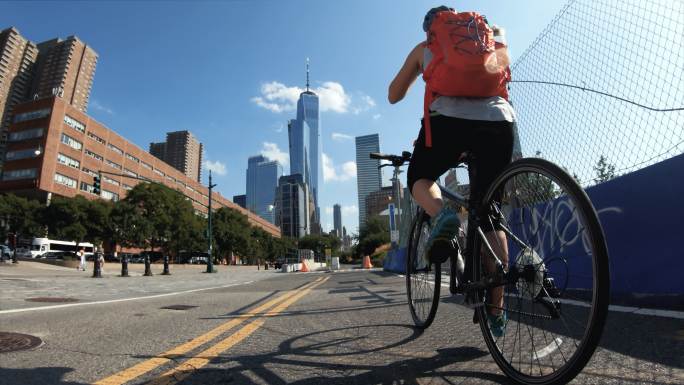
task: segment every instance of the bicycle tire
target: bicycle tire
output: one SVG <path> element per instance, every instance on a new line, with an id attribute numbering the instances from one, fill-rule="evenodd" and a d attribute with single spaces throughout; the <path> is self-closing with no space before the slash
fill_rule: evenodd
<path id="1" fill-rule="evenodd" d="M 439 303 L 441 279 L 441 264 L 425 263 L 424 256 L 426 240 L 429 235 L 429 217 L 423 210 L 419 208 L 412 224 L 407 250 L 406 267 L 406 285 L 409 307 L 415 326 L 420 329 L 425 329 L 431 325 L 434 320 Z M 430 307 L 425 309 L 424 304 Z"/>
<path id="2" fill-rule="evenodd" d="M 521 228 L 520 234 L 528 235 L 523 229 L 536 227 L 536 240 L 534 245 L 526 239 L 518 238 L 529 246 L 525 249 L 507 237 L 509 248 L 509 269 L 515 264 L 535 266 L 533 278 L 520 279 L 514 284 L 504 286 L 503 307 L 509 316 L 501 338 L 494 337 L 487 321 L 487 307 L 496 307 L 495 303 L 486 303 L 487 293 L 481 292 L 478 299 L 486 304 L 477 310 L 481 329 L 490 352 L 497 364 L 508 377 L 520 384 L 565 384 L 579 374 L 591 358 L 599 342 L 608 312 L 610 283 L 608 252 L 603 232 L 596 211 L 584 190 L 561 168 L 543 159 L 528 158 L 519 160 L 509 165 L 491 185 L 484 199 L 480 213 L 495 204 L 505 215 L 498 215 L 506 229 Z M 535 313 L 535 305 L 542 297 L 560 302 L 559 317 L 554 320 L 539 317 L 545 312 Z M 563 242 L 547 241 L 541 235 L 541 227 L 546 224 L 564 227 L 562 232 L 548 232 L 553 238 L 558 237 Z M 548 267 L 554 261 L 565 268 L 564 285 L 560 291 L 561 282 L 550 285 L 538 278 L 556 275 L 563 280 L 563 268 Z M 567 317 L 586 312 L 587 322 L 581 327 L 569 323 Z M 580 237 L 582 241 L 582 248 L 592 257 L 590 262 L 574 255 L 580 247 L 574 245 Z M 529 370 L 527 361 L 522 365 L 523 336 L 529 340 Z M 571 273 L 571 267 L 580 272 L 587 267 L 591 267 L 591 292 L 587 293 L 589 276 Z M 565 240 L 567 230 L 577 220 L 574 243 Z M 542 212 L 545 217 L 548 212 L 553 213 L 555 222 L 534 217 Z M 564 210 L 572 205 L 573 209 L 565 222 Z M 520 335 L 521 326 L 527 329 L 527 336 Z M 519 248 L 514 259 L 510 247 Z M 541 178 L 534 179 L 534 175 L 546 178 L 548 182 L 540 183 Z M 515 360 L 517 340 L 520 359 Z M 531 308 L 531 315 L 523 315 L 523 310 Z M 525 209 L 529 205 L 529 216 L 525 219 Z M 571 295 L 579 295 L 580 301 L 573 300 Z M 556 369 L 554 357 L 561 362 Z M 588 309 L 582 300 L 590 301 Z M 576 350 L 568 353 L 574 343 Z M 581 288 L 572 291 L 573 284 Z M 507 346 L 506 333 L 516 334 L 508 337 Z M 557 252 L 566 256 L 555 256 Z M 545 309 L 541 304 L 537 309 Z M 480 265 L 479 272 L 485 269 Z M 533 370 L 534 363 L 539 367 Z"/>

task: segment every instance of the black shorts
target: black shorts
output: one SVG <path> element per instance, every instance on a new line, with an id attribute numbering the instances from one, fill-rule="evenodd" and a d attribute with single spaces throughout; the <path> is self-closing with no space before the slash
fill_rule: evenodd
<path id="1" fill-rule="evenodd" d="M 434 181 L 451 168 L 457 166 L 461 153 L 468 152 L 473 156 L 473 164 L 469 164 L 470 192 L 470 200 L 474 202 L 481 202 L 483 196 L 494 179 L 511 161 L 513 145 L 513 131 L 515 123 L 506 121 L 485 121 L 460 119 L 441 115 L 431 116 L 432 148 L 425 147 L 425 129 L 422 125 L 409 165 L 407 177 L 408 186 L 412 189 L 415 182 L 420 179 L 428 179 Z"/>

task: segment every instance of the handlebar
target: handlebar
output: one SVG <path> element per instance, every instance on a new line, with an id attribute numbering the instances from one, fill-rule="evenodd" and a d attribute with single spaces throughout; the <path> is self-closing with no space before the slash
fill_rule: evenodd
<path id="1" fill-rule="evenodd" d="M 377 153 L 370 153 L 370 158 L 372 159 L 389 160 L 392 166 L 397 167 L 401 166 L 406 162 L 410 160 L 412 153 L 407 151 L 403 151 L 401 155 L 393 155 Z M 380 165 L 379 167 L 389 166 L 390 164 Z"/>

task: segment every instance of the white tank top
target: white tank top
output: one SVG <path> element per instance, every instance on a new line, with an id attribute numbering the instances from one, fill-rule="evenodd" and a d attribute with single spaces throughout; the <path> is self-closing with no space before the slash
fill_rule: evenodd
<path id="1" fill-rule="evenodd" d="M 507 121 L 512 122 L 516 121 L 515 111 L 507 100 L 499 96 L 484 98 L 440 96 L 434 100 L 430 106 L 430 110 L 445 116 L 471 120 L 498 121 Z M 428 48 L 424 48 L 424 54 L 423 69 L 425 69 L 432 58 L 432 54 Z"/>

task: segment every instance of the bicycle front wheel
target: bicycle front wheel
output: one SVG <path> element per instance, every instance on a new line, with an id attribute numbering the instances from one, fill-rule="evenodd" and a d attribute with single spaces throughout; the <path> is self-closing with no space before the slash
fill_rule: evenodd
<path id="1" fill-rule="evenodd" d="M 513 163 L 494 181 L 483 201 L 481 223 L 484 228 L 497 229 L 499 237 L 489 237 L 497 243 L 492 250 L 506 250 L 498 256 L 509 273 L 514 272 L 507 284 L 482 293 L 480 299 L 486 304 L 478 310 L 481 328 L 490 351 L 497 364 L 511 379 L 524 384 L 564 384 L 574 378 L 586 365 L 598 344 L 604 325 L 609 303 L 609 268 L 607 248 L 597 214 L 587 195 L 574 179 L 559 167 L 542 159 L 522 159 Z M 487 319 L 487 314 L 495 315 L 503 311 L 506 315 L 503 329 L 492 327 Z M 482 263 L 480 270 L 484 276 L 488 274 L 486 264 Z"/>
<path id="2" fill-rule="evenodd" d="M 413 223 L 411 232 L 409 236 L 408 249 L 406 263 L 406 284 L 409 307 L 415 326 L 423 330 L 430 326 L 435 317 L 439 302 L 441 275 L 441 265 L 430 263 L 426 255 L 426 244 L 431 231 L 429 216 L 420 208 Z"/>

